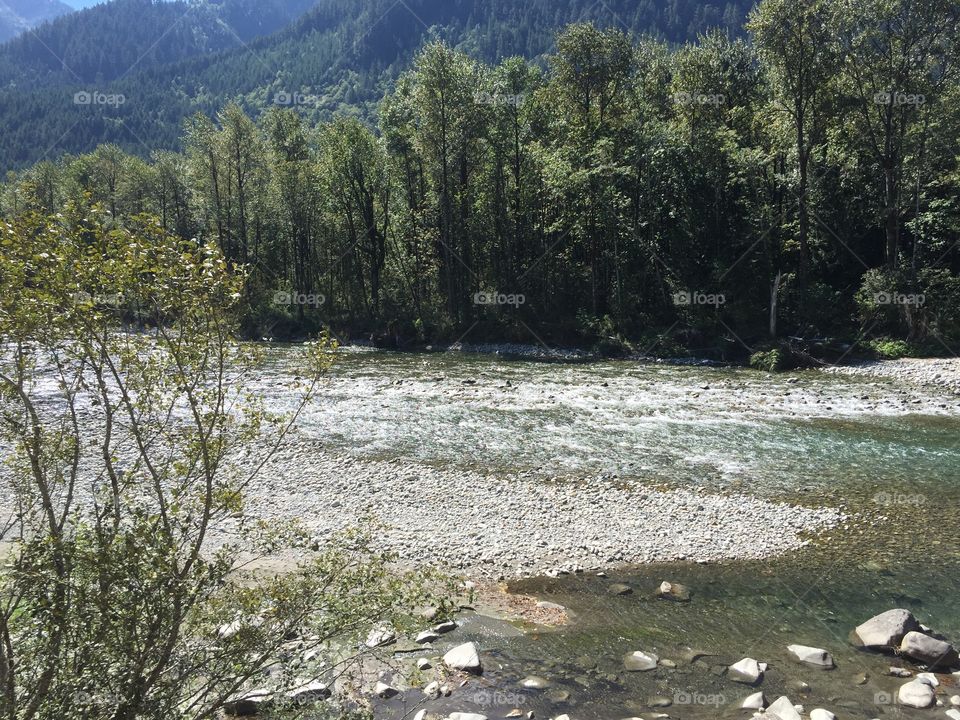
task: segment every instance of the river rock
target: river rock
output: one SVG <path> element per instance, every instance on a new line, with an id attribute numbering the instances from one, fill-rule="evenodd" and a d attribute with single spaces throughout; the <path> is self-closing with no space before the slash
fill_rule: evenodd
<path id="1" fill-rule="evenodd" d="M 652 670 L 656 668 L 659 661 L 658 656 L 641 651 L 635 651 L 624 656 L 623 663 L 626 670 L 632 672 L 640 672 Z"/>
<path id="2" fill-rule="evenodd" d="M 851 635 L 851 642 L 855 645 L 866 649 L 885 650 L 898 647 L 906 634 L 920 629 L 920 624 L 909 610 L 901 609 L 893 609 L 876 616 L 855 628 Z"/>
<path id="3" fill-rule="evenodd" d="M 924 682 L 932 687 L 937 688 L 940 684 L 939 680 L 934 673 L 924 672 L 922 673 L 918 673 L 916 677 L 916 681 Z"/>
<path id="4" fill-rule="evenodd" d="M 745 658 L 740 661 L 728 667 L 728 674 L 731 680 L 750 685 L 754 685 L 761 681 L 763 673 L 758 662 L 751 658 Z"/>
<path id="5" fill-rule="evenodd" d="M 614 595 L 621 596 L 628 595 L 633 593 L 633 588 L 627 584 L 621 583 L 614 583 L 608 587 L 608 592 Z"/>
<path id="6" fill-rule="evenodd" d="M 263 689 L 257 689 L 245 693 L 227 701 L 223 706 L 223 710 L 226 714 L 238 717 L 253 717 L 261 714 L 272 706 L 273 700 L 272 694 L 269 690 Z"/>
<path id="7" fill-rule="evenodd" d="M 453 669 L 479 674 L 482 670 L 482 665 L 479 656 L 478 649 L 474 643 L 468 642 L 452 649 L 443 656 L 443 660 L 446 665 Z"/>
<path id="8" fill-rule="evenodd" d="M 440 638 L 440 635 L 431 630 L 426 630 L 419 633 L 415 638 L 414 642 L 420 644 L 425 644 L 434 642 Z"/>
<path id="9" fill-rule="evenodd" d="M 520 682 L 521 687 L 526 689 L 541 690 L 548 688 L 551 684 L 549 680 L 539 676 L 528 676 Z"/>
<path id="10" fill-rule="evenodd" d="M 760 710 L 766 707 L 766 701 L 763 692 L 757 692 L 746 697 L 743 701 L 740 706 L 741 709 L 745 709 Z"/>
<path id="11" fill-rule="evenodd" d="M 295 705 L 302 706 L 310 703 L 329 698 L 332 694 L 330 689 L 325 684 L 315 681 L 293 689 L 287 693 L 287 698 Z"/>
<path id="12" fill-rule="evenodd" d="M 441 693 L 441 686 L 439 681 L 432 681 L 423 688 L 423 694 L 430 699 L 435 699 L 439 697 Z"/>
<path id="13" fill-rule="evenodd" d="M 393 643 L 396 639 L 396 635 L 390 628 L 376 628 L 368 634 L 365 644 L 368 648 L 374 648 L 379 647 Z"/>
<path id="14" fill-rule="evenodd" d="M 907 678 L 912 676 L 912 672 L 906 668 L 902 668 L 891 666 L 889 669 L 889 675 L 896 677 L 903 678 Z"/>
<path id="15" fill-rule="evenodd" d="M 390 698 L 400 693 L 400 691 L 396 688 L 386 683 L 380 681 L 375 684 L 374 693 L 380 698 L 385 699 Z"/>
<path id="16" fill-rule="evenodd" d="M 775 718 L 778 720 L 802 720 L 802 715 L 787 696 L 782 696 L 773 703 L 766 710 L 763 717 L 768 718 Z"/>
<path id="17" fill-rule="evenodd" d="M 953 646 L 946 642 L 912 630 L 904 636 L 900 645 L 900 653 L 915 660 L 934 668 L 938 667 L 942 668 L 955 667 L 958 662 L 958 652 Z"/>
<path id="18" fill-rule="evenodd" d="M 458 626 L 456 622 L 452 621 L 445 621 L 436 625 L 432 628 L 433 632 L 440 634 L 444 634 L 452 631 L 457 629 Z"/>
<path id="19" fill-rule="evenodd" d="M 826 650 L 800 645 L 790 645 L 787 649 L 790 654 L 799 662 L 824 669 L 832 669 L 835 665 L 832 657 Z"/>
<path id="20" fill-rule="evenodd" d="M 917 708 L 927 708 L 933 705 L 935 701 L 935 691 L 929 684 L 916 680 L 912 680 L 901 687 L 898 694 L 898 698 L 900 703 L 907 706 Z"/>
<path id="21" fill-rule="evenodd" d="M 681 602 L 685 602 L 689 601 L 691 596 L 689 590 L 684 584 L 665 581 L 660 585 L 656 594 L 658 598 Z"/>
<path id="22" fill-rule="evenodd" d="M 811 711 L 810 716 L 810 720 L 836 720 L 835 714 L 825 709 L 818 708 Z"/>
<path id="23" fill-rule="evenodd" d="M 448 715 L 447 720 L 488 720 L 487 716 L 475 713 L 453 712 Z"/>
<path id="24" fill-rule="evenodd" d="M 429 658 L 420 658 L 416 660 L 416 665 L 419 670 L 427 670 L 432 668 L 432 664 Z"/>
<path id="25" fill-rule="evenodd" d="M 950 709 L 945 712 L 946 717 L 950 718 L 950 720 L 960 720 L 960 710 L 954 709 Z"/>

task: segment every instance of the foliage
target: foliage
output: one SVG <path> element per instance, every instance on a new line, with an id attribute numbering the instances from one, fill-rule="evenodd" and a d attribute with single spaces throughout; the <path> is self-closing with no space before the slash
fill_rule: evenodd
<path id="1" fill-rule="evenodd" d="M 104 209 L 71 206 L 53 218 L 29 211 L 0 226 L 0 434 L 9 453 L 3 488 L 16 512 L 0 530 L 0 540 L 12 546 L 0 584 L 0 716 L 18 720 L 37 718 L 204 718 L 216 715 L 229 699 L 270 677 L 278 698 L 313 679 L 332 684 L 356 654 L 357 640 L 380 622 L 401 623 L 431 598 L 432 579 L 392 571 L 390 557 L 373 555 L 367 537 L 347 534 L 319 553 L 306 552 L 310 540 L 298 526 L 255 521 L 245 512 L 244 491 L 288 436 L 300 411 L 316 394 L 336 345 L 325 338 L 301 347 L 298 408 L 289 414 L 272 413 L 246 385 L 261 363 L 260 351 L 234 340 L 247 272 L 228 261 L 215 243 L 203 245 L 169 235 L 152 217 L 134 216 L 121 228 Z M 245 570 L 249 556 L 295 550 L 304 562 L 275 577 Z M 303 665 L 303 652 L 316 650 L 317 663 Z M 227 521 L 239 530 L 234 537 L 221 534 Z"/>

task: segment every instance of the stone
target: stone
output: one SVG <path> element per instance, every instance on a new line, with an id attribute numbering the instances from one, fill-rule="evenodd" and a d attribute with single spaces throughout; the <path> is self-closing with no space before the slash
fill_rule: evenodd
<path id="1" fill-rule="evenodd" d="M 781 696 L 767 708 L 763 717 L 766 718 L 776 718 L 776 720 L 802 720 L 802 716 L 789 698 L 785 696 Z"/>
<path id="2" fill-rule="evenodd" d="M 906 634 L 920 629 L 920 624 L 909 610 L 901 609 L 893 609 L 877 615 L 858 626 L 851 635 L 851 641 L 854 645 L 867 649 L 881 650 L 897 648 Z"/>
<path id="3" fill-rule="evenodd" d="M 787 649 L 790 654 L 799 662 L 824 669 L 831 669 L 836 666 L 832 657 L 826 650 L 800 645 L 789 645 Z"/>
<path id="4" fill-rule="evenodd" d="M 568 702 L 570 698 L 570 692 L 564 689 L 558 688 L 547 691 L 547 699 L 553 704 L 562 704 Z"/>
<path id="5" fill-rule="evenodd" d="M 445 621 L 436 625 L 432 628 L 433 632 L 440 634 L 444 634 L 452 631 L 457 629 L 458 626 L 456 622 L 452 621 Z"/>
<path id="6" fill-rule="evenodd" d="M 869 680 L 869 673 L 863 672 L 858 674 L 858 675 L 854 677 L 854 681 L 856 685 L 861 686 L 866 685 Z"/>
<path id="7" fill-rule="evenodd" d="M 374 692 L 379 698 L 386 699 L 397 695 L 400 691 L 396 688 L 386 683 L 380 681 L 375 684 Z"/>
<path id="8" fill-rule="evenodd" d="M 419 633 L 415 638 L 414 642 L 420 644 L 432 643 L 441 638 L 439 634 L 431 630 L 426 630 Z"/>
<path id="9" fill-rule="evenodd" d="M 836 720 L 835 714 L 825 709 L 818 708 L 811 711 L 810 716 L 810 720 Z"/>
<path id="10" fill-rule="evenodd" d="M 420 658 L 416 660 L 416 665 L 419 670 L 426 670 L 432 668 L 432 662 L 427 658 Z"/>
<path id="11" fill-rule="evenodd" d="M 473 713 L 453 712 L 448 715 L 447 720 L 488 720 L 487 716 L 481 714 Z"/>
<path id="12" fill-rule="evenodd" d="M 931 707 L 935 702 L 935 691 L 929 684 L 916 680 L 912 680 L 901 687 L 898 694 L 898 699 L 900 704 L 920 709 Z"/>
<path id="13" fill-rule="evenodd" d="M 907 678 L 912 676 L 912 672 L 908 669 L 890 666 L 889 671 L 889 675 L 896 677 L 903 678 Z"/>
<path id="14" fill-rule="evenodd" d="M 924 682 L 932 687 L 937 688 L 940 684 L 939 679 L 932 673 L 927 672 L 917 673 L 916 679 L 917 681 Z"/>
<path id="15" fill-rule="evenodd" d="M 685 602 L 689 601 L 691 596 L 688 588 L 682 584 L 665 581 L 661 583 L 656 594 L 658 598 L 681 602 Z"/>
<path id="16" fill-rule="evenodd" d="M 257 689 L 245 693 L 227 701 L 223 707 L 223 711 L 228 715 L 239 717 L 250 717 L 259 715 L 270 708 L 273 702 L 273 695 L 269 690 L 263 689 Z"/>
<path id="17" fill-rule="evenodd" d="M 742 709 L 762 710 L 766 705 L 766 701 L 763 692 L 757 692 L 746 697 L 739 707 Z"/>
<path id="18" fill-rule="evenodd" d="M 526 676 L 520 683 L 521 687 L 526 689 L 541 690 L 548 688 L 551 684 L 549 680 L 539 676 Z"/>
<path id="19" fill-rule="evenodd" d="M 506 714 L 505 718 L 518 718 L 523 717 L 524 714 L 523 711 L 517 708 L 515 708 Z"/>
<path id="20" fill-rule="evenodd" d="M 423 689 L 423 694 L 427 697 L 431 699 L 435 699 L 439 697 L 441 693 L 441 687 L 439 681 L 432 681 L 426 685 Z"/>
<path id="21" fill-rule="evenodd" d="M 474 643 L 470 642 L 458 646 L 447 652 L 443 657 L 443 662 L 452 669 L 474 673 L 478 673 L 482 672 L 482 665 L 479 656 L 478 649 Z"/>
<path id="22" fill-rule="evenodd" d="M 960 695 L 954 695 L 949 698 L 950 704 L 956 707 L 960 707 Z"/>
<path id="23" fill-rule="evenodd" d="M 313 702 L 326 699 L 332 695 L 331 691 L 325 684 L 315 681 L 293 689 L 287 692 L 287 698 L 294 704 L 300 706 Z"/>
<path id="24" fill-rule="evenodd" d="M 745 658 L 728 667 L 728 674 L 731 680 L 750 685 L 754 685 L 761 681 L 763 673 L 758 662 L 751 658 Z"/>
<path id="25" fill-rule="evenodd" d="M 639 651 L 635 651 L 624 656 L 623 663 L 626 670 L 632 672 L 641 672 L 656 669 L 659 659 L 656 655 Z"/>
<path id="26" fill-rule="evenodd" d="M 374 648 L 379 647 L 393 643 L 396 639 L 396 635 L 390 628 L 376 628 L 368 634 L 365 644 L 368 648 Z"/>
<path id="27" fill-rule="evenodd" d="M 900 645 L 900 653 L 912 659 L 925 664 L 932 668 L 947 668 L 956 666 L 959 658 L 957 651 L 953 646 L 946 642 L 912 630 L 904 636 Z"/>
<path id="28" fill-rule="evenodd" d="M 614 583 L 608 587 L 608 592 L 614 595 L 621 596 L 628 595 L 633 593 L 633 588 L 627 584 L 619 583 Z"/>
<path id="29" fill-rule="evenodd" d="M 945 712 L 946 717 L 950 718 L 952 720 L 960 720 L 960 710 L 954 709 L 950 709 Z"/>
<path id="30" fill-rule="evenodd" d="M 535 606 L 540 609 L 560 611 L 564 611 L 567 609 L 562 605 L 547 601 L 538 601 Z"/>

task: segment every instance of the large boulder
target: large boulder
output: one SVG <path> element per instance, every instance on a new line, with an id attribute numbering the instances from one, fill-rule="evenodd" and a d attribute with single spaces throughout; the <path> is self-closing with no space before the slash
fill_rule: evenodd
<path id="1" fill-rule="evenodd" d="M 800 645 L 789 645 L 787 649 L 793 658 L 802 663 L 823 669 L 832 669 L 835 665 L 832 657 L 826 650 Z"/>
<path id="2" fill-rule="evenodd" d="M 920 625 L 912 613 L 904 609 L 893 609 L 876 616 L 857 627 L 851 634 L 851 642 L 858 647 L 874 650 L 887 650 L 897 648 L 907 633 L 920 630 Z"/>
<path id="3" fill-rule="evenodd" d="M 934 668 L 948 668 L 955 667 L 960 659 L 957 650 L 949 643 L 915 631 L 911 631 L 904 636 L 900 645 L 900 653 L 912 659 Z"/>
<path id="4" fill-rule="evenodd" d="M 900 688 L 898 695 L 898 699 L 900 704 L 915 708 L 929 708 L 934 704 L 936 699 L 935 690 L 929 684 L 916 680 L 907 683 Z"/>
<path id="5" fill-rule="evenodd" d="M 479 656 L 478 649 L 474 643 L 469 642 L 453 648 L 443 656 L 443 662 L 451 669 L 479 674 L 482 670 L 482 666 Z"/>

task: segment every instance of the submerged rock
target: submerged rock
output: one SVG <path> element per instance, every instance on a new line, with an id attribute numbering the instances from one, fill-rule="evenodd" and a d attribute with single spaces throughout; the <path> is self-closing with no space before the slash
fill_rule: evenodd
<path id="1" fill-rule="evenodd" d="M 550 681 L 540 676 L 527 676 L 520 682 L 521 688 L 539 690 L 545 689 L 551 686 Z"/>
<path id="2" fill-rule="evenodd" d="M 632 672 L 652 670 L 656 668 L 659 661 L 658 656 L 640 651 L 635 651 L 624 656 L 623 663 L 626 670 Z"/>
<path id="3" fill-rule="evenodd" d="M 901 609 L 893 609 L 880 614 L 860 625 L 851 633 L 851 642 L 858 647 L 875 650 L 885 650 L 898 647 L 906 634 L 920 629 L 920 624 L 909 610 Z"/>
<path id="4" fill-rule="evenodd" d="M 683 584 L 664 581 L 659 587 L 656 596 L 660 598 L 680 602 L 688 602 L 691 597 L 689 589 Z"/>
<path id="5" fill-rule="evenodd" d="M 633 588 L 627 584 L 621 583 L 615 583 L 609 586 L 608 591 L 611 594 L 619 596 L 629 595 L 633 593 Z"/>

